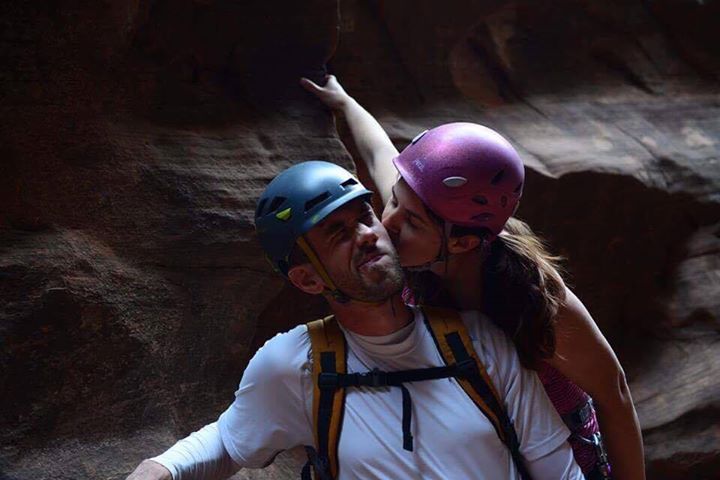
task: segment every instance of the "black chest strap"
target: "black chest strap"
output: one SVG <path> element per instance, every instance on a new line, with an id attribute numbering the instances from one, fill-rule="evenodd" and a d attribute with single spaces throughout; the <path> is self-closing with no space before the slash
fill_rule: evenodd
<path id="1" fill-rule="evenodd" d="M 424 308 L 426 324 L 446 365 L 421 369 L 387 372 L 377 370 L 361 373 L 346 373 L 346 347 L 343 334 L 332 317 L 308 323 L 313 349 L 313 378 L 317 379 L 315 383 L 313 405 L 317 453 L 310 447 L 308 452 L 309 460 L 303 470 L 303 480 L 309 480 L 311 467 L 316 472 L 316 479 L 329 480 L 336 478 L 339 466 L 337 454 L 344 402 L 345 389 L 349 387 L 367 387 L 372 388 L 397 387 L 401 389 L 403 405 L 402 425 L 404 449 L 413 451 L 413 439 L 411 434 L 412 402 L 406 383 L 454 377 L 463 389 L 492 424 L 501 440 L 507 447 L 522 479 L 527 480 L 531 478 L 520 454 L 520 446 L 515 429 L 489 376 L 476 354 L 469 336 L 457 312 L 435 308 Z"/>

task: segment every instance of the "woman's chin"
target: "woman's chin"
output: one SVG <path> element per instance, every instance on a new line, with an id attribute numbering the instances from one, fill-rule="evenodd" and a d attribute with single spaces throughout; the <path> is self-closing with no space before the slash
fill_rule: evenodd
<path id="1" fill-rule="evenodd" d="M 429 268 L 432 259 L 422 260 L 424 259 L 404 259 L 401 254 L 400 259 L 401 268 L 406 269 L 410 269 L 423 267 L 424 268 Z"/>

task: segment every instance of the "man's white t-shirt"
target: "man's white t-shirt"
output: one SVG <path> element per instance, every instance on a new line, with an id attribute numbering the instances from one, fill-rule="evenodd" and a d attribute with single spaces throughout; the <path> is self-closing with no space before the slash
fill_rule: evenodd
<path id="1" fill-rule="evenodd" d="M 412 397 L 412 434 L 414 438 L 414 452 L 402 449 L 402 406 L 401 391 L 398 387 L 376 388 L 348 388 L 346 396 L 345 409 L 339 445 L 339 480 L 378 478 L 411 479 L 520 479 L 508 450 L 499 439 L 493 427 L 455 380 L 450 378 L 405 384 Z M 311 347 L 306 325 L 301 325 L 268 341 L 257 353 L 247 367 L 233 403 L 220 417 L 217 424 L 223 444 L 233 461 L 242 467 L 261 467 L 271 463 L 278 452 L 298 446 L 314 445 L 312 413 L 313 388 Z M 463 312 L 462 317 L 479 357 L 502 398 L 518 434 L 521 454 L 529 462 L 539 459 L 560 447 L 568 438 L 569 432 L 553 407 L 535 373 L 521 367 L 516 351 L 505 335 L 486 318 L 476 312 Z M 415 321 L 399 331 L 385 337 L 365 337 L 346 331 L 348 346 L 348 373 L 365 372 L 374 368 L 387 371 L 443 366 L 443 361 L 419 311 L 415 309 Z M 566 478 L 583 479 L 582 475 L 570 452 Z"/>

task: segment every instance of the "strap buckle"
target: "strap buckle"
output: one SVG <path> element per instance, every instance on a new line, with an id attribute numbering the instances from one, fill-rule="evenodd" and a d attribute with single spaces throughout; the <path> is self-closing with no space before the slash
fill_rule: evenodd
<path id="1" fill-rule="evenodd" d="M 360 384 L 362 386 L 377 387 L 381 387 L 388 386 L 388 377 L 387 372 L 382 371 L 377 368 L 367 372 L 359 374 Z"/>
<path id="2" fill-rule="evenodd" d="M 340 385 L 339 380 L 339 374 L 326 372 L 320 372 L 318 379 L 318 388 L 325 390 L 333 390 L 339 388 Z"/>
<path id="3" fill-rule="evenodd" d="M 479 372 L 477 364 L 473 358 L 470 357 L 456 363 L 456 367 L 460 376 L 464 378 L 468 378 L 479 374 Z"/>

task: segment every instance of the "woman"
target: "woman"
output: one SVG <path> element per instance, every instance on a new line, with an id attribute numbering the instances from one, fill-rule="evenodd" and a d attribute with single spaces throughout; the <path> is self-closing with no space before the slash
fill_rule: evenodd
<path id="1" fill-rule="evenodd" d="M 580 300 L 564 284 L 556 266 L 557 258 L 550 256 L 525 223 L 511 217 L 522 193 L 524 172 L 519 156 L 508 142 L 495 132 L 479 125 L 463 123 L 444 125 L 419 135 L 400 155 L 375 119 L 345 92 L 334 76 L 328 76 L 326 85 L 321 87 L 307 79 L 301 79 L 301 84 L 335 112 L 344 115 L 359 152 L 384 204 L 383 222 L 396 243 L 402 264 L 411 272 L 410 281 L 416 300 L 427 303 L 451 304 L 457 308 L 483 310 L 513 339 L 523 365 L 537 371 L 553 403 L 574 434 L 570 440 L 578 463 L 589 479 L 607 478 L 607 465 L 597 447 L 598 430 L 593 401 L 612 469 L 612 478 L 619 480 L 645 479 L 642 440 L 638 421 L 622 369 L 613 351 Z"/>

